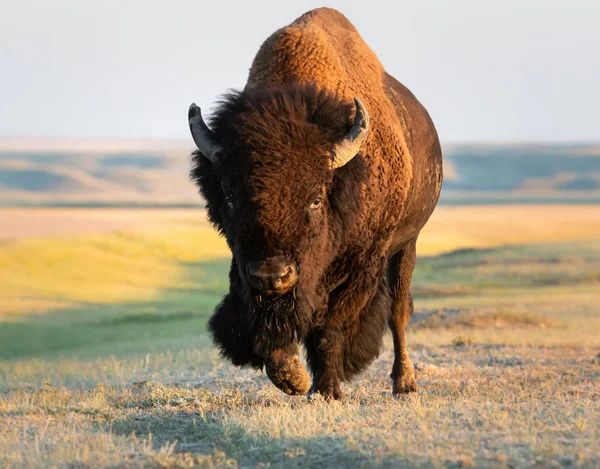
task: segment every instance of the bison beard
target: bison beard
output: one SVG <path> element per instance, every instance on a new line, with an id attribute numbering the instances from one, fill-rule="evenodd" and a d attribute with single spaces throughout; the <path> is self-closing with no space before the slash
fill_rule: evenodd
<path id="1" fill-rule="evenodd" d="M 248 365 L 258 369 L 263 367 L 265 358 L 269 357 L 276 351 L 284 350 L 290 353 L 297 353 L 298 344 L 307 334 L 311 325 L 313 312 L 325 305 L 323 294 L 318 288 L 304 289 L 302 285 L 284 295 L 275 297 L 259 295 L 244 287 L 237 273 L 237 267 L 234 259 L 230 273 L 231 291 L 217 307 L 209 322 L 208 327 L 216 344 L 224 357 L 230 359 L 234 365 L 241 366 Z"/>
<path id="2" fill-rule="evenodd" d="M 305 336 L 310 326 L 311 308 L 308 301 L 297 301 L 295 291 L 279 297 L 248 296 L 246 308 L 240 308 L 241 304 L 235 300 L 236 296 L 232 293 L 220 304 L 209 323 L 209 329 L 212 333 L 214 341 L 219 347 L 223 356 L 230 359 L 235 365 L 241 366 L 248 365 L 258 368 L 266 368 L 267 375 L 275 385 L 287 394 L 306 394 L 310 385 L 310 379 L 298 356 L 298 341 Z"/>
<path id="3" fill-rule="evenodd" d="M 303 338 L 309 330 L 312 311 L 306 301 L 297 298 L 294 290 L 278 297 L 266 297 L 258 295 L 250 296 L 247 307 L 249 328 L 254 339 L 254 348 L 255 352 L 267 357 L 278 349 L 293 351 L 297 346 L 299 338 Z"/>

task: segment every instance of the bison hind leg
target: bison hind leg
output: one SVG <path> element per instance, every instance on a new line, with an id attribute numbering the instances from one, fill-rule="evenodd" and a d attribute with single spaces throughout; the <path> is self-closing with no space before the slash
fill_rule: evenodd
<path id="1" fill-rule="evenodd" d="M 405 333 L 405 327 L 413 313 L 413 302 L 410 292 L 411 281 L 416 261 L 416 237 L 406 247 L 391 258 L 388 265 L 388 279 L 393 298 L 393 303 L 389 323 L 394 342 L 394 350 L 395 356 L 391 376 L 393 383 L 393 394 L 397 395 L 417 391 L 416 376 L 414 367 L 407 352 Z"/>

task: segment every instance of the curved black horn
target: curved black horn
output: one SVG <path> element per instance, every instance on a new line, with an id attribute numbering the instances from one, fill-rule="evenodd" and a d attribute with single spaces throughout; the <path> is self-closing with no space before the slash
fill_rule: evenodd
<path id="1" fill-rule="evenodd" d="M 334 158 L 331 165 L 332 169 L 336 169 L 345 165 L 357 155 L 365 141 L 367 137 L 369 129 L 369 115 L 363 103 L 358 98 L 354 98 L 356 109 L 356 114 L 354 124 L 348 133 L 336 146 L 334 150 Z"/>
<path id="2" fill-rule="evenodd" d="M 200 108 L 193 102 L 190 106 L 188 113 L 188 117 L 191 134 L 196 145 L 202 154 L 214 164 L 216 162 L 218 153 L 221 151 L 221 146 L 216 141 L 213 133 L 205 123 L 202 117 Z"/>

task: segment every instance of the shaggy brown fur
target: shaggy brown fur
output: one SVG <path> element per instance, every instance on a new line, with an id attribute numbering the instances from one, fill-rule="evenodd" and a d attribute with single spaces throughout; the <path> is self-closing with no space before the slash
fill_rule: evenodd
<path id="1" fill-rule="evenodd" d="M 392 372 L 394 394 L 416 390 L 414 371 L 405 347 L 404 327 L 413 312 L 409 289 L 414 263 L 416 238 L 436 205 L 442 182 L 441 152 L 436 131 L 425 109 L 409 91 L 388 74 L 348 20 L 336 10 L 324 8 L 306 13 L 291 25 L 276 32 L 262 46 L 253 63 L 245 91 L 226 95 L 210 123 L 222 151 L 215 165 L 197 151 L 192 175 L 206 200 L 210 220 L 225 236 L 233 253 L 229 291 L 208 325 L 224 356 L 237 365 L 266 366 L 273 383 L 294 395 L 305 392 L 304 368 L 296 358 L 299 342 L 304 343 L 313 378 L 312 390 L 331 398 L 341 398 L 340 380 L 347 380 L 364 369 L 378 354 L 387 321 L 394 335 L 396 358 Z M 264 296 L 252 289 L 247 280 L 248 264 L 275 256 L 288 260 L 298 267 L 299 281 L 293 290 L 280 296 Z M 347 133 L 354 120 L 353 96 L 365 103 L 371 123 L 368 139 L 355 159 L 339 169 L 330 170 L 331 153 L 337 141 Z M 318 209 L 309 209 L 314 199 L 323 199 Z"/>

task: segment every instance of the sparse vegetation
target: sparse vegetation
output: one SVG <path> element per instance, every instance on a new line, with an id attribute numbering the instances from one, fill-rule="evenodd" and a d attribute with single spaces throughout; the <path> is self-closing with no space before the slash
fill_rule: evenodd
<path id="1" fill-rule="evenodd" d="M 466 226 L 465 233 L 488 243 L 486 249 L 467 249 L 463 238 L 445 239 L 441 250 L 433 241 L 443 238 L 437 228 L 453 224 L 434 222 L 425 238 L 414 281 L 416 311 L 407 333 L 410 353 L 417 370 L 420 392 L 395 399 L 391 395 L 392 344 L 388 336 L 380 358 L 356 381 L 345 386 L 346 399 L 338 404 L 287 396 L 273 387 L 263 373 L 236 369 L 219 358 L 204 330 L 206 318 L 227 287 L 227 247 L 202 222 L 169 224 L 148 230 L 52 239 L 10 241 L 0 245 L 0 467 L 399 467 L 559 467 L 597 467 L 600 457 L 600 317 L 597 313 L 600 287 L 600 242 L 595 231 L 577 241 L 541 244 L 547 233 L 537 231 L 538 244 L 498 247 L 502 234 L 483 222 L 478 233 Z M 536 242 L 533 228 L 527 242 Z"/>

